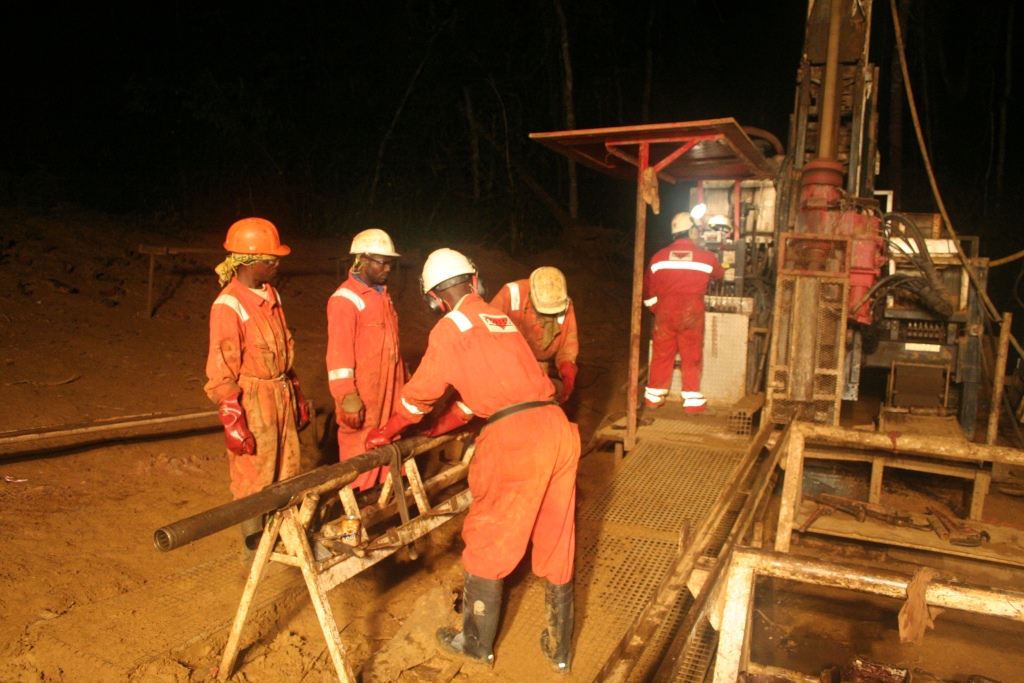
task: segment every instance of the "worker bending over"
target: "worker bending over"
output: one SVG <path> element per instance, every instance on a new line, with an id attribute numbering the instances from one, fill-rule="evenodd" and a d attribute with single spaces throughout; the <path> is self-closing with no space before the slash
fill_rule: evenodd
<path id="1" fill-rule="evenodd" d="M 645 406 L 651 410 L 661 406 L 669 392 L 675 358 L 678 352 L 681 362 L 683 406 L 687 413 L 702 413 L 706 408 L 706 399 L 700 392 L 702 365 L 705 310 L 704 299 L 709 281 L 722 279 L 725 272 L 713 254 L 697 245 L 699 234 L 688 213 L 679 213 L 672 220 L 671 231 L 675 241 L 653 256 L 644 274 L 643 303 L 654 313 L 654 321 L 648 383 L 645 392 Z"/>
<path id="2" fill-rule="evenodd" d="M 557 371 L 561 386 L 558 391 L 557 401 L 563 405 L 572 394 L 577 376 L 577 359 L 579 348 L 577 325 L 573 304 L 568 295 L 565 276 L 559 269 L 552 267 L 542 267 L 533 271 L 529 278 L 508 283 L 502 287 L 492 301 L 491 305 L 507 314 L 526 339 L 543 372 L 550 375 L 552 360 Z"/>
<path id="3" fill-rule="evenodd" d="M 477 438 L 468 478 L 473 499 L 463 526 L 465 583 L 462 632 L 440 628 L 436 639 L 443 650 L 476 662 L 492 664 L 504 578 L 516 568 L 531 541 L 533 573 L 546 579 L 546 627 L 541 636 L 541 648 L 555 671 L 569 673 L 574 610 L 573 591 L 576 475 L 581 446 L 577 428 L 552 400 L 554 385 L 541 371 L 527 343 L 508 316 L 487 304 L 479 294 L 477 268 L 462 254 L 447 248 L 430 253 L 422 269 L 421 288 L 430 308 L 445 316 L 433 327 L 421 365 L 401 391 L 401 405 L 382 430 L 369 433 L 367 449 L 390 443 L 406 426 L 419 422 L 451 386 L 461 398 L 440 415 L 428 435 L 437 435 L 459 427 L 475 415 L 488 420 Z"/>
<path id="4" fill-rule="evenodd" d="M 236 500 L 258 492 L 272 483 L 297 475 L 301 466 L 298 430 L 310 420 L 310 411 L 293 368 L 294 342 L 288 328 L 278 292 L 270 283 L 276 274 L 280 258 L 290 253 L 290 247 L 281 244 L 277 229 L 271 222 L 261 218 L 247 218 L 234 223 L 229 229 L 224 246 L 231 253 L 216 269 L 223 289 L 212 305 L 210 317 L 210 343 L 206 369 L 208 380 L 205 390 L 210 399 L 219 405 L 219 415 L 225 431 L 232 494 Z M 253 517 L 241 525 L 248 556 L 255 549 L 262 526 L 262 517 Z"/>
<path id="5" fill-rule="evenodd" d="M 363 453 L 367 433 L 384 425 L 395 410 L 405 378 L 404 364 L 400 355 L 398 318 L 386 287 L 388 277 L 395 261 L 399 256 L 389 235 L 381 229 L 367 229 L 354 236 L 350 251 L 356 257 L 347 279 L 330 297 L 327 307 L 328 331 L 327 366 L 330 391 L 334 398 L 338 428 L 339 460 L 343 461 Z M 351 485 L 360 491 L 372 488 L 386 475 L 387 468 L 375 468 L 360 475 Z"/>

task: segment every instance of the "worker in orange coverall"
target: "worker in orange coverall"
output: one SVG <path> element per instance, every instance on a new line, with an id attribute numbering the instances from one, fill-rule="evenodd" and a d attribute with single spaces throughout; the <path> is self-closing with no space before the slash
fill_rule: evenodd
<path id="1" fill-rule="evenodd" d="M 389 235 L 381 229 L 367 229 L 354 236 L 350 251 L 356 258 L 348 278 L 332 295 L 327 306 L 328 332 L 327 365 L 330 390 L 335 402 L 338 431 L 339 459 L 343 461 L 363 453 L 367 433 L 384 425 L 395 410 L 405 378 L 399 343 L 398 318 L 385 285 L 393 264 L 399 256 Z M 387 468 L 377 468 L 360 475 L 351 485 L 358 490 L 370 489 L 386 476 Z"/>
<path id="2" fill-rule="evenodd" d="M 541 267 L 532 272 L 529 279 L 510 282 L 503 286 L 491 302 L 492 306 L 508 314 L 515 325 L 527 340 L 534 355 L 545 374 L 549 374 L 552 359 L 559 375 L 558 403 L 565 404 L 574 390 L 577 373 L 577 358 L 579 351 L 577 325 L 573 304 L 568 295 L 565 275 L 555 267 Z"/>
<path id="3" fill-rule="evenodd" d="M 247 218 L 234 223 L 229 229 L 224 246 L 231 253 L 216 269 L 223 289 L 212 305 L 210 317 L 210 343 L 206 369 L 208 378 L 205 390 L 210 399 L 219 405 L 219 416 L 224 426 L 232 493 L 235 500 L 258 492 L 272 483 L 299 474 L 300 450 L 297 430 L 309 422 L 309 408 L 301 392 L 299 381 L 293 369 L 293 339 L 286 323 L 278 292 L 270 283 L 276 274 L 280 257 L 290 254 L 290 248 L 281 244 L 277 229 L 271 222 L 261 218 Z M 241 523 L 247 554 L 255 549 L 262 527 L 262 517 L 256 517 Z"/>
<path id="4" fill-rule="evenodd" d="M 493 646 L 498 626 L 503 580 L 519 564 L 531 540 L 533 573 L 546 579 L 546 627 L 541 636 L 541 648 L 556 672 L 569 673 L 574 611 L 573 591 L 576 475 L 580 452 L 579 432 L 553 400 L 554 386 L 541 371 L 527 343 L 506 314 L 488 305 L 480 295 L 476 267 L 464 255 L 449 248 L 430 253 L 422 269 L 421 288 L 431 309 L 446 315 L 432 329 L 422 363 L 401 392 L 401 405 L 382 430 L 371 431 L 366 443 L 367 449 L 392 442 L 406 426 L 419 422 L 451 386 L 461 398 L 440 414 L 426 435 L 435 436 L 459 427 L 474 416 L 488 419 L 478 438 L 468 477 L 473 499 L 463 526 L 465 583 L 462 632 L 444 627 L 437 632 L 438 645 L 445 651 L 489 666 L 494 661 Z"/>
<path id="5" fill-rule="evenodd" d="M 648 382 L 645 392 L 645 408 L 654 409 L 660 408 L 669 392 L 675 358 L 679 354 L 681 362 L 683 407 L 687 413 L 700 413 L 706 410 L 706 398 L 699 392 L 703 360 L 703 345 L 705 312 L 704 297 L 710 280 L 724 278 L 724 270 L 712 253 L 698 246 L 699 233 L 687 213 L 679 213 L 672 220 L 671 231 L 675 241 L 653 256 L 644 274 L 643 303 L 653 312 L 652 351 Z"/>

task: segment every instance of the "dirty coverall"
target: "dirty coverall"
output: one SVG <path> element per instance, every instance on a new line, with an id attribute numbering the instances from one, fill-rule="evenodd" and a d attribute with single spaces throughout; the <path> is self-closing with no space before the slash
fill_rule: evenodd
<path id="1" fill-rule="evenodd" d="M 655 254 L 644 274 L 643 291 L 643 303 L 655 314 L 652 335 L 652 355 L 645 398 L 656 405 L 662 403 L 670 388 L 675 356 L 679 353 L 681 364 L 683 401 L 685 407 L 705 405 L 700 390 L 705 314 L 704 297 L 710 280 L 724 278 L 724 270 L 714 255 L 687 238 L 680 238 Z"/>
<path id="2" fill-rule="evenodd" d="M 532 566 L 535 574 L 559 586 L 571 580 L 574 571 L 576 474 L 580 452 L 579 432 L 556 404 L 523 410 L 483 426 L 467 476 L 473 499 L 463 527 L 465 572 L 494 581 L 509 575 L 524 556 L 528 542 L 533 541 Z M 462 399 L 456 404 L 467 420 L 474 415 L 487 418 L 499 410 L 519 403 L 551 400 L 555 388 L 541 371 L 528 345 L 509 318 L 474 293 L 466 296 L 432 329 L 422 363 L 401 392 L 401 416 L 418 423 L 451 385 Z"/>
<path id="3" fill-rule="evenodd" d="M 364 445 L 368 431 L 384 427 L 399 401 L 399 392 L 404 384 L 404 366 L 400 353 L 397 315 L 385 286 L 371 286 L 350 272 L 348 279 L 330 297 L 327 308 L 328 330 L 327 365 L 330 391 L 335 400 L 336 411 L 342 411 L 341 403 L 346 395 L 357 392 L 364 405 L 365 415 L 362 427 L 354 430 L 338 420 L 339 459 L 343 461 L 365 452 Z M 352 484 L 353 489 L 366 490 L 385 480 L 387 468 L 383 467 L 363 473 Z"/>
<path id="4" fill-rule="evenodd" d="M 298 409 L 294 389 L 289 377 L 292 371 L 294 342 L 286 323 L 278 292 L 269 284 L 265 285 L 266 299 L 233 278 L 221 292 L 212 306 L 210 317 L 210 343 L 206 369 L 208 381 L 204 389 L 211 400 L 217 403 L 241 392 L 240 401 L 250 431 L 255 438 L 256 450 L 253 455 L 238 455 L 228 452 L 232 494 L 235 500 L 258 492 L 270 484 L 297 475 L 300 469 L 300 449 L 297 428 Z"/>
<path id="5" fill-rule="evenodd" d="M 558 316 L 543 315 L 536 311 L 530 298 L 529 279 L 524 279 L 508 283 L 502 287 L 491 302 L 491 306 L 508 314 L 515 325 L 526 339 L 535 357 L 545 371 L 553 359 L 556 369 L 564 362 L 576 363 L 579 350 L 577 324 L 573 305 L 570 300 L 567 310 Z"/>

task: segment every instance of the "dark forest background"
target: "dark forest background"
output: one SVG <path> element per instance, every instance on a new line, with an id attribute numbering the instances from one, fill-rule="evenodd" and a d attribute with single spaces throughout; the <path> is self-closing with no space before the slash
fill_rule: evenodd
<path id="1" fill-rule="evenodd" d="M 347 235 L 374 223 L 408 238 L 426 234 L 526 250 L 544 249 L 559 238 L 561 226 L 526 180 L 531 179 L 568 209 L 567 161 L 528 139 L 528 132 L 566 129 L 564 44 L 571 60 L 575 128 L 586 128 L 733 116 L 742 124 L 765 128 L 786 142 L 808 6 L 801 0 L 773 2 L 534 0 L 513 3 L 448 0 L 217 3 L 184 0 L 107 6 L 86 4 L 35 6 L 2 27 L 4 92 L 0 161 L 0 204 L 42 211 L 63 203 L 148 219 L 176 229 L 220 234 L 233 219 L 254 214 L 269 217 L 290 234 Z M 939 181 L 959 233 L 982 235 L 984 252 L 997 257 L 1024 246 L 1017 219 L 1022 186 L 1020 88 L 1013 80 L 1020 12 L 1011 1 L 899 0 L 905 13 L 910 69 Z M 904 105 L 900 164 L 892 163 L 890 83 L 894 52 L 889 2 L 875 0 L 872 57 L 881 70 L 880 119 L 882 162 L 878 187 L 901 187 L 900 206 L 909 211 L 935 210 Z M 628 231 L 633 221 L 635 187 L 580 169 L 580 223 Z M 477 131 L 479 175 L 473 175 L 473 129 Z"/>

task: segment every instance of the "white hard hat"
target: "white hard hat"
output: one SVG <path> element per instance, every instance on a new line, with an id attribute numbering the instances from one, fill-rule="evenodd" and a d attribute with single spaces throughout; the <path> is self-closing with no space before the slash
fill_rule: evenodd
<path id="1" fill-rule="evenodd" d="M 423 267 L 421 279 L 421 286 L 423 293 L 431 291 L 438 285 L 454 277 L 461 275 L 475 275 L 477 271 L 473 263 L 464 255 L 454 250 L 447 248 L 441 248 L 428 255 Z"/>
<path id="2" fill-rule="evenodd" d="M 397 257 L 401 256 L 395 250 L 394 244 L 391 238 L 385 231 L 375 228 L 371 228 L 358 233 L 353 239 L 350 251 L 350 254 L 374 254 L 382 256 Z"/>
<path id="3" fill-rule="evenodd" d="M 672 220 L 671 227 L 671 234 L 675 235 L 679 233 L 687 233 L 693 226 L 693 221 L 688 213 L 683 212 L 675 215 Z"/>
<path id="4" fill-rule="evenodd" d="M 713 228 L 715 227 L 722 226 L 731 227 L 730 221 L 728 217 L 723 215 L 716 215 L 708 218 L 708 226 Z"/>
<path id="5" fill-rule="evenodd" d="M 552 267 L 540 267 L 532 272 L 529 279 L 530 290 L 529 295 L 535 309 L 541 314 L 556 315 L 563 313 L 568 307 L 569 301 L 565 276 L 559 269 Z"/>

